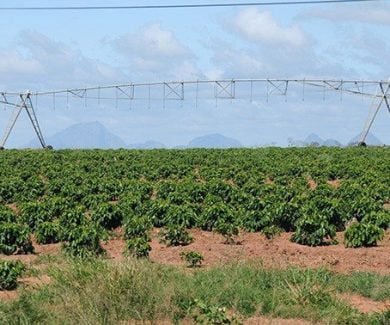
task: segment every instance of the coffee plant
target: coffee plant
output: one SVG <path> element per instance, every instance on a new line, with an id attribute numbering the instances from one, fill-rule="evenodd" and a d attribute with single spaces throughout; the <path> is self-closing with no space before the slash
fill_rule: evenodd
<path id="1" fill-rule="evenodd" d="M 262 234 L 269 240 L 274 238 L 278 236 L 282 233 L 282 229 L 274 225 L 271 225 L 271 226 L 263 228 L 261 231 Z"/>
<path id="2" fill-rule="evenodd" d="M 233 223 L 231 223 L 223 221 L 219 221 L 214 228 L 215 232 L 223 236 L 225 240 L 225 244 L 227 244 L 231 245 L 236 244 L 236 238 L 239 234 L 239 228 Z"/>
<path id="3" fill-rule="evenodd" d="M 200 267 L 204 259 L 203 255 L 201 253 L 193 251 L 188 251 L 190 252 L 181 252 L 180 255 L 181 259 L 187 262 L 188 266 L 192 268 L 196 267 Z"/>
<path id="4" fill-rule="evenodd" d="M 30 229 L 25 225 L 14 223 L 0 223 L 0 253 L 7 255 L 11 255 L 15 253 L 25 253 L 23 254 L 33 253 L 34 249 L 30 237 Z"/>
<path id="5" fill-rule="evenodd" d="M 6 290 L 12 290 L 16 288 L 18 284 L 17 282 L 18 278 L 22 275 L 25 270 L 25 267 L 23 263 L 19 261 L 11 261 L 1 260 L 0 263 L 0 289 L 1 291 Z"/>
<path id="6" fill-rule="evenodd" d="M 335 243 L 336 229 L 334 225 L 330 224 L 326 217 L 319 215 L 306 215 L 298 220 L 295 233 L 292 235 L 291 239 L 292 241 L 303 245 L 312 246 L 317 246 L 325 244 L 330 244 Z"/>
<path id="7" fill-rule="evenodd" d="M 87 258 L 95 257 L 104 253 L 104 251 L 100 244 L 100 241 L 103 236 L 102 230 L 92 225 L 83 225 L 68 229 L 64 234 L 63 240 L 64 240 L 63 246 L 64 252 L 73 257 L 82 258 L 82 259 Z"/>
<path id="8" fill-rule="evenodd" d="M 126 249 L 127 249 L 126 253 L 132 256 L 139 258 L 145 258 L 149 256 L 149 252 L 151 251 L 151 247 L 149 243 L 150 240 L 148 236 L 141 236 L 139 237 L 135 237 L 127 240 L 126 243 Z"/>
<path id="9" fill-rule="evenodd" d="M 357 223 L 352 224 L 346 231 L 344 241 L 346 247 L 358 248 L 359 247 L 369 247 L 376 246 L 378 241 L 382 240 L 384 236 L 384 230 L 374 224 L 361 222 L 362 223 Z"/>
<path id="10" fill-rule="evenodd" d="M 122 223 L 123 216 L 121 210 L 116 206 L 112 204 L 106 203 L 100 203 L 92 212 L 91 217 L 92 221 L 103 227 L 107 229 L 113 229 L 119 227 Z"/>
<path id="11" fill-rule="evenodd" d="M 35 233 L 35 237 L 38 244 L 49 244 L 58 243 L 61 239 L 62 235 L 61 228 L 59 222 L 55 221 L 51 222 L 44 222 L 39 224 L 36 229 Z"/>
<path id="12" fill-rule="evenodd" d="M 186 228 L 182 226 L 172 225 L 170 226 L 169 226 L 165 229 L 161 230 L 159 234 L 160 238 L 160 242 L 164 243 L 168 246 L 185 246 L 190 244 L 193 240 L 192 236 L 186 230 Z"/>

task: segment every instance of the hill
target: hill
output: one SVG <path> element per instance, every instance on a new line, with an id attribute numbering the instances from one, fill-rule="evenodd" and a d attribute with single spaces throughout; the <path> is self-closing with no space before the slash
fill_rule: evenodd
<path id="1" fill-rule="evenodd" d="M 190 141 L 187 147 L 190 148 L 238 148 L 242 147 L 242 144 L 237 140 L 232 138 L 226 137 L 220 134 L 210 134 L 205 136 L 197 137 Z"/>
<path id="2" fill-rule="evenodd" d="M 45 139 L 47 144 L 52 146 L 56 149 L 61 149 L 72 148 L 76 149 L 97 148 L 105 149 L 112 148 L 126 148 L 126 143 L 119 137 L 110 132 L 107 128 L 100 123 L 96 121 L 95 122 L 75 124 Z M 39 147 L 38 140 L 33 140 L 26 146 L 31 148 Z"/>

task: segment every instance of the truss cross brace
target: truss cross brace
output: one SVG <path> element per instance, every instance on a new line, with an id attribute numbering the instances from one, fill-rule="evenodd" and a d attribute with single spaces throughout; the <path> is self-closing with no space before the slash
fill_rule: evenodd
<path id="1" fill-rule="evenodd" d="M 34 108 L 31 99 L 30 92 L 25 94 L 20 94 L 20 100 L 18 104 L 7 103 L 10 105 L 14 106 L 13 111 L 10 118 L 2 139 L 0 143 L 0 148 L 4 148 L 7 141 L 22 111 L 22 110 L 26 110 L 28 116 L 35 132 L 42 147 L 42 148 L 46 148 L 46 144 L 41 131 L 38 120 L 36 116 Z"/>
<path id="2" fill-rule="evenodd" d="M 164 83 L 164 101 L 165 99 L 172 100 L 184 100 L 184 83 L 182 82 L 180 83 Z"/>
<path id="3" fill-rule="evenodd" d="M 233 80 L 231 81 L 215 81 L 215 98 L 218 99 L 234 99 L 235 97 L 235 81 Z"/>
<path id="4" fill-rule="evenodd" d="M 390 89 L 390 85 L 388 85 L 386 91 L 384 90 L 383 85 L 384 84 L 380 83 L 380 87 L 382 92 L 384 101 L 388 109 L 388 110 L 390 114 L 390 106 L 389 101 L 387 95 L 388 94 Z"/>

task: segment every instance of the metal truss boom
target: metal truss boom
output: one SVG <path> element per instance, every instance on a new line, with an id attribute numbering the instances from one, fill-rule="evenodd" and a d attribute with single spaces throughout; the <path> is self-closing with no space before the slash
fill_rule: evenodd
<path id="1" fill-rule="evenodd" d="M 303 97 L 306 86 L 314 87 L 327 90 L 354 95 L 365 96 L 371 98 L 377 102 L 374 112 L 367 122 L 360 141 L 364 142 L 382 105 L 385 104 L 390 112 L 389 98 L 390 94 L 390 80 L 358 80 L 316 79 L 312 78 L 304 79 L 279 78 L 247 79 L 231 79 L 208 80 L 193 80 L 129 83 L 79 88 L 73 88 L 48 91 L 40 91 L 23 93 L 19 92 L 0 92 L 0 102 L 6 106 L 11 106 L 14 110 L 1 142 L 0 147 L 4 147 L 9 136 L 22 110 L 25 109 L 27 113 L 42 147 L 46 146 L 34 109 L 31 98 L 42 96 L 52 96 L 54 106 L 56 97 L 63 95 L 67 98 L 84 99 L 86 105 L 88 99 L 98 99 L 99 103 L 101 99 L 111 99 L 116 101 L 121 100 L 128 100 L 145 99 L 142 94 L 148 93 L 149 107 L 151 98 L 151 87 L 161 87 L 162 91 L 161 97 L 165 104 L 165 100 L 177 100 L 182 101 L 186 98 L 185 93 L 187 88 L 196 87 L 196 102 L 198 102 L 199 85 L 208 85 L 214 88 L 214 99 L 228 99 L 232 100 L 236 98 L 236 86 L 250 84 L 250 96 L 252 101 L 254 85 L 261 84 L 266 85 L 268 101 L 268 96 L 277 95 L 286 96 L 290 89 L 290 85 L 300 85 L 303 89 Z M 100 93 L 104 91 L 110 91 L 116 95 L 110 97 L 103 97 Z M 88 96 L 94 91 L 95 97 Z"/>
<path id="2" fill-rule="evenodd" d="M 182 90 L 186 85 L 201 84 L 221 85 L 224 85 L 248 83 L 267 83 L 271 86 L 278 89 L 283 92 L 287 91 L 287 85 L 292 83 L 330 89 L 331 90 L 372 97 L 381 97 L 381 95 L 363 90 L 369 86 L 373 86 L 386 85 L 390 84 L 390 80 L 348 80 L 326 79 L 274 79 L 270 78 L 260 79 L 253 78 L 249 79 L 233 79 L 207 80 L 167 81 L 155 82 L 128 83 L 111 85 L 77 88 L 63 89 L 48 91 L 31 92 L 31 96 L 44 95 L 69 94 L 83 98 L 86 92 L 96 90 L 118 89 L 120 91 L 124 89 L 132 89 L 133 95 L 136 88 L 155 86 L 164 86 L 169 88 L 182 87 Z M 9 95 L 19 95 L 21 92 L 2 92 L 0 94 Z M 182 100 L 181 89 L 178 98 Z"/>

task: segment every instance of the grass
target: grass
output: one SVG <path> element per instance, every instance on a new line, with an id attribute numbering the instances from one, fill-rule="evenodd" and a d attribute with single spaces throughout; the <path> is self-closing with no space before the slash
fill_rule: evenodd
<path id="1" fill-rule="evenodd" d="M 155 322 L 169 319 L 173 321 L 192 318 L 192 309 L 195 299 L 210 307 L 224 307 L 243 319 L 256 315 L 265 315 L 270 317 L 299 318 L 315 322 L 320 321 L 333 324 L 385 324 L 390 322 L 390 313 L 384 314 L 364 315 L 337 298 L 335 292 L 354 292 L 378 300 L 389 299 L 390 277 L 364 273 L 356 273 L 348 276 L 335 274 L 325 270 L 306 270 L 294 268 L 283 270 L 272 270 L 264 268 L 261 263 L 251 262 L 190 271 L 186 269 L 161 265 L 144 260 L 129 259 L 118 264 L 101 260 L 80 261 L 67 259 L 45 270 L 52 279 L 51 283 L 36 290 L 20 289 L 20 296 L 18 300 L 0 304 L 0 324 L 114 324 L 122 321 L 141 320 Z"/>
<path id="2" fill-rule="evenodd" d="M 339 292 L 350 292 L 358 294 L 376 301 L 381 301 L 390 300 L 390 276 L 383 276 L 371 273 L 365 272 L 358 272 L 352 276 L 339 275 L 332 278 L 332 284 L 336 287 Z"/>

